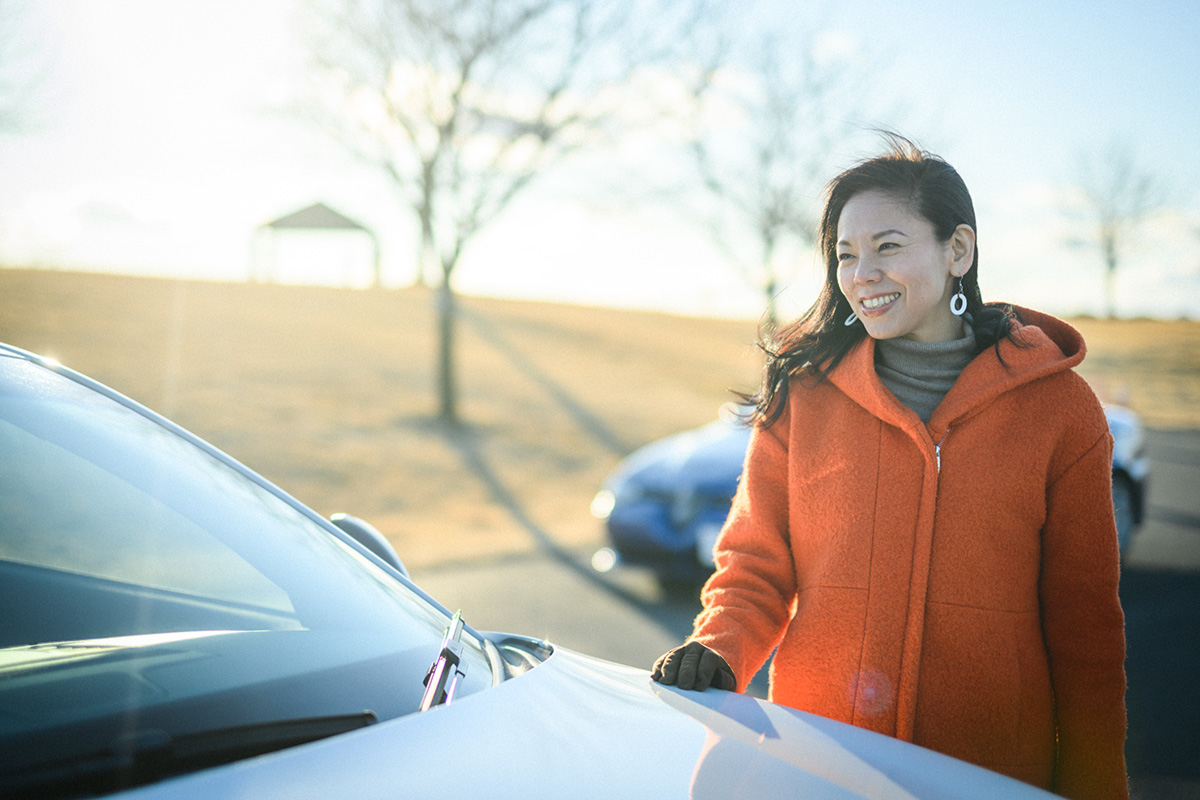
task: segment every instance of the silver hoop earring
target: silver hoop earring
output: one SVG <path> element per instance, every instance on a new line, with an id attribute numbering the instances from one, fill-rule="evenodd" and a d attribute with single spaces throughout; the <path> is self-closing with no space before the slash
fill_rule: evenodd
<path id="1" fill-rule="evenodd" d="M 967 308 L 967 299 L 963 291 L 961 276 L 958 280 L 958 290 L 956 294 L 952 296 L 950 305 L 952 313 L 956 316 L 962 316 L 965 312 Z"/>
<path id="2" fill-rule="evenodd" d="M 854 312 L 850 312 L 852 313 L 845 319 L 844 325 L 848 327 L 853 325 L 854 323 L 858 321 L 858 318 Z"/>

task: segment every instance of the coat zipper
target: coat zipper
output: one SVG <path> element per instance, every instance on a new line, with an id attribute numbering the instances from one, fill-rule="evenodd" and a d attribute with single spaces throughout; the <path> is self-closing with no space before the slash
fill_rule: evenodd
<path id="1" fill-rule="evenodd" d="M 942 447 L 949 435 L 949 427 L 947 427 L 940 441 L 935 446 L 935 457 L 937 474 L 940 476 L 941 462 L 941 451 Z"/>

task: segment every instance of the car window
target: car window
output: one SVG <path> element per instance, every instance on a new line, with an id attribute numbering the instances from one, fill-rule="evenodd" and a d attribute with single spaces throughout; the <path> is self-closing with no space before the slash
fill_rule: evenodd
<path id="1" fill-rule="evenodd" d="M 394 624 L 395 602 L 406 590 L 372 563 L 269 490 L 173 432 L 87 388 L 31 364 L 5 359 L 5 382 L 0 384 L 0 447 L 6 455 L 0 468 L 0 511 L 6 521 L 0 532 L 0 559 L 188 595 L 295 614 L 301 626 L 316 628 L 351 622 L 355 625 Z M 444 625 L 440 611 L 414 601 L 404 611 Z M 101 630 L 95 633 L 106 636 L 128 631 Z"/>
<path id="2" fill-rule="evenodd" d="M 424 691 L 423 677 L 440 650 L 449 614 L 360 550 L 339 538 L 327 524 L 250 473 L 132 407 L 35 363 L 0 355 L 0 606 L 0 782 L 44 772 L 48 781 L 76 780 L 73 764 L 102 748 L 134 738 L 133 723 L 156 735 L 190 736 L 200 731 L 276 726 L 280 721 L 386 719 L 417 711 Z M 493 685 L 493 671 L 482 641 L 472 632 L 463 636 L 461 699 Z"/>
<path id="3" fill-rule="evenodd" d="M 74 452 L 0 419 L 0 492 L 0 518 L 5 519 L 5 533 L 0 539 L 0 558 L 151 587 L 183 591 L 218 599 L 252 603 L 287 611 L 293 610 L 287 594 L 221 541 L 179 511 L 156 498 L 147 488 L 132 484 Z M 59 410 L 64 417 L 81 412 L 68 406 Z M 0 418 L 6 414 L 0 399 Z"/>

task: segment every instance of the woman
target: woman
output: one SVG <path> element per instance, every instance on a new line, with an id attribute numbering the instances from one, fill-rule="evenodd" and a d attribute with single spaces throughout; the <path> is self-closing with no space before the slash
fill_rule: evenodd
<path id="1" fill-rule="evenodd" d="M 825 285 L 813 308 L 766 343 L 767 361 L 742 480 L 715 553 L 717 569 L 702 591 L 703 610 L 687 643 L 658 659 L 653 679 L 685 689 L 743 689 L 772 652 L 771 700 L 914 742 L 1073 798 L 1127 797 L 1123 752 L 1125 730 L 1123 617 L 1117 594 L 1119 561 L 1111 500 L 1111 439 L 1101 405 L 1074 369 L 1086 352 L 1080 334 L 1058 319 L 1028 310 L 983 304 L 979 288 L 975 217 L 969 193 L 954 168 L 899 137 L 890 137 L 892 150 L 840 174 L 829 187 L 818 241 L 828 269 Z"/>

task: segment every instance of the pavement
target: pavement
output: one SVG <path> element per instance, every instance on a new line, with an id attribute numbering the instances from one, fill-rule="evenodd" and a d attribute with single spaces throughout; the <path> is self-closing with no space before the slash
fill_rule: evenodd
<path id="1" fill-rule="evenodd" d="M 1200 431 L 1151 431 L 1147 441 L 1152 463 L 1148 517 L 1134 539 L 1123 567 L 1120 591 L 1126 620 L 1128 691 L 1126 697 L 1129 721 L 1126 755 L 1130 773 L 1144 798 L 1200 798 Z"/>

